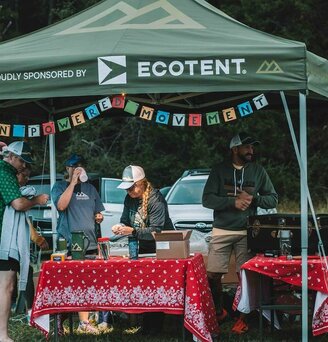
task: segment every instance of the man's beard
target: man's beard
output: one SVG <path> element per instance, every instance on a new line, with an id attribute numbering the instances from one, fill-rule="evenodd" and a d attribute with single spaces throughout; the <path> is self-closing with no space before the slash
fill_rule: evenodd
<path id="1" fill-rule="evenodd" d="M 244 155 L 240 154 L 238 155 L 241 160 L 245 163 L 253 162 L 254 158 L 254 155 L 250 154 L 246 154 Z"/>

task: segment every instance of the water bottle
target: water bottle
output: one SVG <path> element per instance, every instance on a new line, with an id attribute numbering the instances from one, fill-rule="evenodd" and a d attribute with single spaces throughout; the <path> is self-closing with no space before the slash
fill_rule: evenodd
<path id="1" fill-rule="evenodd" d="M 138 258 L 138 240 L 136 236 L 130 235 L 129 237 L 128 235 L 128 239 L 129 257 L 130 259 L 137 260 Z"/>
<path id="2" fill-rule="evenodd" d="M 286 256 L 287 259 L 289 259 L 292 257 L 291 252 L 291 231 L 289 230 L 280 230 L 280 248 L 281 254 L 282 256 Z"/>
<path id="3" fill-rule="evenodd" d="M 99 259 L 108 260 L 110 257 L 110 240 L 108 237 L 104 237 L 102 238 L 98 238 L 98 257 Z"/>

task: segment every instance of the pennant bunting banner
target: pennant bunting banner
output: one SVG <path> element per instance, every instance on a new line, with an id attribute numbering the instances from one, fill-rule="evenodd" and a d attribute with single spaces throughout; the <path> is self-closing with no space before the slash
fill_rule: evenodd
<path id="1" fill-rule="evenodd" d="M 63 118 L 53 121 L 32 125 L 28 125 L 14 124 L 12 125 L 0 122 L 0 136 L 7 137 L 11 136 L 20 138 L 29 137 L 41 137 L 41 131 L 43 135 L 55 134 L 57 126 L 58 132 L 66 131 L 85 123 L 87 119 L 91 120 L 102 115 L 102 113 L 113 108 L 121 109 L 130 114 L 145 120 L 150 121 L 154 119 L 157 124 L 170 125 L 177 127 L 182 127 L 186 126 L 195 127 L 201 127 L 204 121 L 209 126 L 218 125 L 222 122 L 228 122 L 236 120 L 239 117 L 243 118 L 251 115 L 256 111 L 268 106 L 268 101 L 264 94 L 260 94 L 252 99 L 241 103 L 235 107 L 225 108 L 220 111 L 219 110 L 205 113 L 172 113 L 146 106 L 130 100 L 126 100 L 124 95 L 113 96 L 112 98 L 106 97 L 80 111 Z"/>

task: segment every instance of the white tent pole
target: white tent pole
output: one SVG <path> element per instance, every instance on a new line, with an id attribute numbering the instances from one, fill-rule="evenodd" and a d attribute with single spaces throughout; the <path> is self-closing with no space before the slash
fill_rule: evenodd
<path id="1" fill-rule="evenodd" d="M 302 163 L 302 167 L 300 171 L 301 175 L 300 190 L 301 188 L 301 234 L 302 268 L 302 341 L 304 342 L 308 341 L 308 278 L 308 266 L 307 262 L 308 248 L 308 214 L 307 191 L 306 187 L 307 181 L 307 130 L 306 95 L 300 92 L 299 93 L 299 102 L 300 136 L 300 154 Z"/>
<path id="2" fill-rule="evenodd" d="M 49 137 L 49 152 L 50 172 L 50 186 L 52 190 L 52 188 L 56 181 L 56 173 L 55 152 L 55 134 L 50 134 Z M 52 216 L 51 214 L 52 220 L 52 230 L 53 248 L 54 252 L 56 249 L 56 242 L 57 238 L 56 234 L 57 218 L 57 211 L 52 201 L 51 202 L 51 208 Z"/>
<path id="3" fill-rule="evenodd" d="M 307 280 L 308 274 L 307 262 L 308 240 L 308 210 L 307 199 L 309 196 L 309 201 L 311 200 L 307 184 L 307 173 L 305 165 L 307 165 L 306 134 L 307 127 L 306 122 L 306 96 L 299 92 L 299 106 L 300 128 L 300 137 L 301 155 L 298 148 L 294 129 L 284 92 L 280 91 L 281 98 L 283 103 L 287 120 L 295 151 L 299 165 L 301 178 L 300 182 L 301 196 L 301 240 L 302 262 L 302 342 L 308 342 L 308 284 Z"/>

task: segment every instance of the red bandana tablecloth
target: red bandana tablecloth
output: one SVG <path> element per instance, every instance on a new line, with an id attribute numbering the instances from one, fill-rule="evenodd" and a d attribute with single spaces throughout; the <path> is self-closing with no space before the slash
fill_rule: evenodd
<path id="1" fill-rule="evenodd" d="M 137 261 L 119 257 L 114 257 L 109 260 L 95 260 L 55 262 L 49 261 L 43 263 L 40 274 L 31 316 L 31 324 L 39 329 L 48 336 L 49 330 L 49 324 L 40 323 L 45 317 L 49 318 L 49 314 L 56 314 L 62 312 L 93 311 L 123 311 L 129 313 L 135 313 L 160 311 L 171 314 L 184 314 L 184 326 L 202 341 L 212 341 L 211 334 L 218 330 L 214 306 L 209 287 L 202 255 L 198 254 L 187 259 L 169 260 L 158 260 L 154 258 L 141 258 Z"/>
<path id="2" fill-rule="evenodd" d="M 302 262 L 300 258 L 294 258 L 291 260 L 287 260 L 286 257 L 273 258 L 261 256 L 257 256 L 242 265 L 241 278 L 241 285 L 236 294 L 234 306 L 244 313 L 255 308 L 256 304 L 252 298 L 256 291 L 255 288 L 257 286 L 251 273 L 253 272 L 265 275 L 271 278 L 282 281 L 289 284 L 302 287 L 302 271 L 301 264 Z M 328 332 L 328 272 L 325 260 L 317 256 L 308 256 L 308 288 L 317 291 L 316 299 L 312 324 L 312 329 L 313 335 L 317 335 Z"/>

